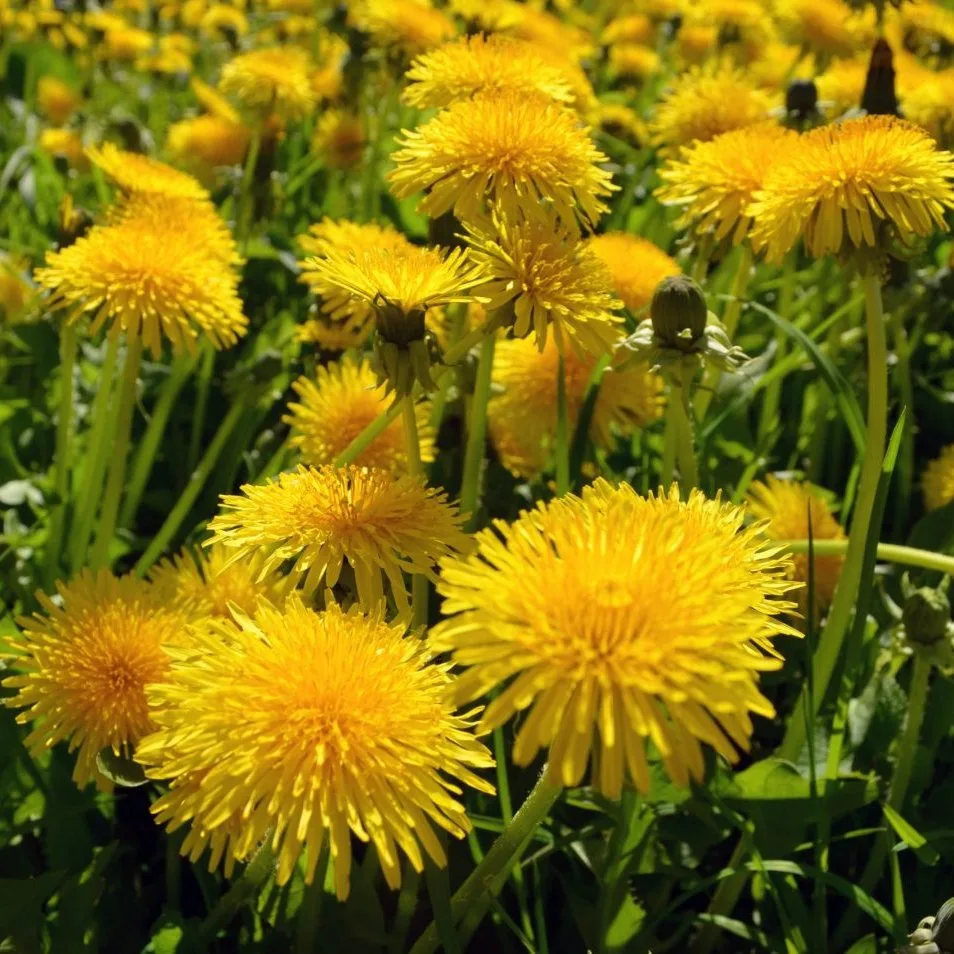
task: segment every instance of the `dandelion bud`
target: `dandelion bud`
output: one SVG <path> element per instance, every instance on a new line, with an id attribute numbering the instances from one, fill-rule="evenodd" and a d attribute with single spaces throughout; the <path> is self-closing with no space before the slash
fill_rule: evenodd
<path id="1" fill-rule="evenodd" d="M 946 594 L 942 591 L 926 587 L 922 587 L 910 593 L 905 600 L 902 611 L 902 619 L 908 641 L 918 645 L 929 646 L 938 642 L 945 636 L 951 617 L 951 606 Z"/>
<path id="2" fill-rule="evenodd" d="M 704 333 L 708 318 L 707 304 L 703 291 L 697 283 L 686 276 L 678 275 L 664 278 L 656 288 L 650 306 L 650 315 L 654 333 L 666 346 L 687 351 Z"/>

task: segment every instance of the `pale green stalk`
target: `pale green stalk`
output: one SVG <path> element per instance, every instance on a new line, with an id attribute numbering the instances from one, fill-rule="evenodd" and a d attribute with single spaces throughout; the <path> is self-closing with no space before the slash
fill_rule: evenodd
<path id="1" fill-rule="evenodd" d="M 408 394 L 401 401 L 409 476 L 423 478 L 423 469 L 420 453 L 420 446 L 414 401 Z M 426 627 L 428 619 L 428 580 L 424 574 L 413 574 L 412 579 L 412 627 Z"/>
<path id="2" fill-rule="evenodd" d="M 568 412 L 567 403 L 565 361 L 561 352 L 558 362 L 556 387 L 557 397 L 556 456 L 556 496 L 562 496 L 568 493 L 570 488 L 570 448 Z"/>
<path id="3" fill-rule="evenodd" d="M 460 498 L 460 510 L 462 514 L 469 515 L 473 523 L 479 500 L 481 468 L 484 458 L 487 427 L 487 412 L 491 388 L 491 381 L 496 339 L 493 334 L 488 334 L 482 340 L 474 394 L 472 398 L 464 460 L 464 470 Z"/>

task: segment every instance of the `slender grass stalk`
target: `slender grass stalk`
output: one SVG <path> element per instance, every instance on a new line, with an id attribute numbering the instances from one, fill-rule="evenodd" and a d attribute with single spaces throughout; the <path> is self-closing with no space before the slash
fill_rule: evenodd
<path id="1" fill-rule="evenodd" d="M 303 899 L 297 914 L 295 954 L 311 954 L 322 949 L 318 939 L 318 933 L 325 892 L 325 881 L 330 855 L 328 841 L 324 840 L 322 845 L 311 885 L 305 885 Z"/>
<path id="2" fill-rule="evenodd" d="M 783 378 L 774 378 L 766 389 L 761 407 L 757 436 L 758 444 L 762 446 L 768 435 L 776 426 L 778 420 Z M 785 262 L 779 296 L 778 314 L 787 321 L 792 321 L 792 308 L 797 274 L 795 256 L 790 253 Z M 788 335 L 780 328 L 776 328 L 775 337 L 776 349 L 772 363 L 779 363 L 785 360 L 788 347 Z"/>
<path id="3" fill-rule="evenodd" d="M 464 470 L 460 498 L 460 512 L 470 516 L 472 524 L 478 507 L 481 469 L 484 458 L 487 423 L 487 411 L 491 387 L 491 379 L 496 339 L 494 335 L 490 334 L 483 338 L 477 370 L 477 376 L 469 421 L 464 460 Z"/>
<path id="4" fill-rule="evenodd" d="M 142 348 L 142 338 L 136 334 L 128 341 L 123 373 L 118 399 L 118 412 L 116 432 L 112 435 L 113 446 L 95 544 L 90 559 L 91 568 L 95 571 L 106 564 L 109 546 L 114 536 L 122 491 L 124 486 L 126 466 L 130 443 L 133 415 L 136 403 L 136 393 Z"/>
<path id="5" fill-rule="evenodd" d="M 437 929 L 443 954 L 461 954 L 461 945 L 456 934 L 451 905 L 448 873 L 446 867 L 439 869 L 429 857 L 425 857 L 424 866 L 425 879 Z"/>
<path id="6" fill-rule="evenodd" d="M 420 875 L 412 867 L 403 878 L 401 887 L 397 902 L 397 910 L 390 934 L 389 954 L 403 954 L 406 950 L 406 937 L 416 908 L 420 883 Z"/>
<path id="7" fill-rule="evenodd" d="M 868 392 L 867 435 L 860 479 L 843 569 L 827 621 L 823 629 L 813 663 L 815 687 L 812 718 L 817 716 L 839 657 L 861 581 L 865 539 L 869 532 L 878 533 L 878 528 L 870 528 L 887 436 L 887 354 L 881 290 L 877 274 L 871 270 L 864 278 L 868 348 Z M 805 707 L 807 702 L 804 689 L 788 724 L 785 737 L 779 751 L 781 757 L 795 761 L 804 743 L 806 730 Z M 816 552 L 821 553 L 820 546 L 824 541 L 815 541 Z"/>
<path id="8" fill-rule="evenodd" d="M 69 569 L 74 572 L 84 565 L 88 546 L 102 490 L 104 476 L 107 464 L 107 437 L 115 406 L 111 400 L 119 342 L 118 336 L 109 336 L 101 372 L 99 386 L 91 411 L 91 423 L 86 451 L 86 460 L 81 487 L 76 499 L 73 522 L 69 538 Z"/>
<path id="9" fill-rule="evenodd" d="M 135 566 L 134 572 L 142 578 L 174 538 L 206 482 L 222 451 L 246 409 L 246 402 L 237 400 L 230 408 L 194 472 L 191 475 L 177 502 L 154 538 Z"/>
<path id="10" fill-rule="evenodd" d="M 246 903 L 252 899 L 274 870 L 275 860 L 270 844 L 270 833 L 250 861 L 242 874 L 219 900 L 214 909 L 203 922 L 199 931 L 202 941 L 206 944 L 214 940 L 220 930 L 226 927 Z"/>
<path id="11" fill-rule="evenodd" d="M 78 346 L 77 332 L 74 326 L 65 324 L 61 329 L 60 346 L 60 387 L 54 461 L 54 490 L 57 498 L 51 518 L 46 555 L 46 586 L 50 589 L 60 573 L 61 544 L 64 531 L 69 492 L 69 453 L 72 428 L 73 388 L 73 376 Z"/>
<path id="12" fill-rule="evenodd" d="M 902 441 L 897 470 L 898 481 L 894 512 L 894 531 L 897 536 L 905 535 L 909 526 L 910 504 L 914 479 L 915 455 L 914 439 L 916 426 L 915 399 L 910 363 L 910 348 L 905 325 L 908 309 L 901 309 L 893 317 L 894 354 L 896 358 L 897 378 L 902 407 L 908 411 L 907 423 Z"/>
<path id="13" fill-rule="evenodd" d="M 201 356 L 197 381 L 195 406 L 193 411 L 187 465 L 188 473 L 193 470 L 198 460 L 214 369 L 215 359 L 215 351 L 210 342 L 204 341 L 201 346 L 203 352 Z"/>
<path id="14" fill-rule="evenodd" d="M 256 124 L 253 128 L 245 159 L 240 189 L 238 212 L 236 218 L 236 239 L 243 252 L 247 250 L 253 218 L 254 207 L 253 186 L 255 169 L 257 164 L 262 142 L 262 131 L 261 124 Z"/>
<path id="15" fill-rule="evenodd" d="M 139 506 L 172 410 L 181 391 L 196 364 L 196 357 L 182 354 L 174 363 L 162 387 L 149 422 L 136 451 L 126 492 L 120 514 L 119 525 L 124 528 L 131 525 Z"/>
<path id="16" fill-rule="evenodd" d="M 409 394 L 401 400 L 408 467 L 408 473 L 412 476 L 423 476 L 423 467 L 421 462 L 419 437 L 413 398 Z M 413 628 L 426 627 L 428 620 L 428 580 L 424 574 L 413 574 L 412 579 L 412 624 Z"/>
<path id="17" fill-rule="evenodd" d="M 566 388 L 566 374 L 564 357 L 561 352 L 558 362 L 556 386 L 557 399 L 556 452 L 556 496 L 562 496 L 569 492 L 570 486 L 570 448 L 569 427 Z"/>
<path id="18" fill-rule="evenodd" d="M 751 850 L 751 837 L 747 831 L 743 831 L 726 866 L 730 869 L 736 869 L 733 874 L 721 880 L 706 910 L 706 914 L 718 917 L 728 916 L 734 908 L 752 873 L 748 868 L 741 865 Z M 717 923 L 707 922 L 700 929 L 692 948 L 693 954 L 709 954 L 721 935 L 721 929 Z"/>

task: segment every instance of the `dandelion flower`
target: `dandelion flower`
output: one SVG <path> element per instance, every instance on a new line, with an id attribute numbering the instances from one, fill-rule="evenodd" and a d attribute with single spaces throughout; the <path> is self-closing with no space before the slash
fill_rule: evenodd
<path id="1" fill-rule="evenodd" d="M 728 131 L 758 124 L 766 120 L 774 103 L 771 95 L 753 86 L 740 71 L 728 65 L 723 65 L 713 68 L 694 68 L 677 79 L 670 90 L 662 95 L 650 125 L 654 143 L 672 149 L 698 140 L 706 141 Z"/>
<path id="2" fill-rule="evenodd" d="M 818 53 L 834 57 L 848 57 L 861 50 L 869 49 L 876 36 L 873 19 L 857 13 L 843 0 L 777 0 L 776 9 L 779 24 L 794 43 L 801 44 Z"/>
<path id="3" fill-rule="evenodd" d="M 378 384 L 377 377 L 368 359 L 345 356 L 340 362 L 317 367 L 315 381 L 302 376 L 292 385 L 300 401 L 289 404 L 289 414 L 282 419 L 293 428 L 289 444 L 299 450 L 305 463 L 314 466 L 329 464 L 369 425 L 388 409 L 391 403 L 386 388 Z M 395 473 L 407 472 L 406 443 L 402 421 L 394 420 L 355 460 L 355 464 Z M 415 407 L 420 445 L 421 460 L 426 463 L 434 459 L 434 431 L 430 423 L 430 407 L 428 402 L 419 402 Z"/>
<path id="4" fill-rule="evenodd" d="M 661 203 L 682 206 L 685 212 L 676 225 L 681 228 L 694 228 L 699 233 L 713 231 L 718 242 L 729 236 L 734 244 L 739 244 L 747 235 L 753 223 L 746 211 L 773 163 L 799 140 L 796 133 L 772 123 L 766 123 L 727 132 L 709 141 L 690 144 L 667 162 L 658 173 L 664 184 L 655 192 Z"/>
<path id="5" fill-rule="evenodd" d="M 41 114 L 56 126 L 63 126 L 78 108 L 82 102 L 82 97 L 70 86 L 54 76 L 46 75 L 39 78 L 36 89 L 36 98 L 37 106 Z"/>
<path id="6" fill-rule="evenodd" d="M 928 131 L 939 143 L 946 146 L 954 143 L 954 69 L 947 69 L 933 74 L 907 91 L 902 100 L 902 108 L 905 118 Z"/>
<path id="7" fill-rule="evenodd" d="M 166 603 L 194 621 L 210 617 L 231 618 L 231 607 L 251 616 L 261 599 L 277 606 L 283 604 L 286 588 L 284 578 L 263 572 L 264 555 L 256 554 L 243 561 L 233 561 L 231 551 L 219 544 L 207 548 L 187 550 L 156 565 L 149 576 L 157 591 Z"/>
<path id="8" fill-rule="evenodd" d="M 485 297 L 487 310 L 512 308 L 513 335 L 521 339 L 533 333 L 538 349 L 543 350 L 551 327 L 558 348 L 564 352 L 568 344 L 576 349 L 598 354 L 608 351 L 616 337 L 620 318 L 612 312 L 620 306 L 613 293 L 611 277 L 587 242 L 556 224 L 538 220 L 512 221 L 501 215 L 494 215 L 494 233 L 468 228 L 468 238 L 476 262 L 485 268 L 488 279 L 478 290 Z"/>
<path id="9" fill-rule="evenodd" d="M 836 116 L 859 107 L 864 89 L 869 66 L 868 58 L 834 60 L 828 67 L 815 81 L 820 102 L 827 105 L 830 113 Z"/>
<path id="10" fill-rule="evenodd" d="M 289 119 L 302 118 L 314 108 L 314 97 L 311 85 L 311 65 L 306 54 L 298 47 L 289 46 L 258 49 L 236 56 L 223 67 L 220 84 L 221 92 L 234 96 L 249 109 L 263 115 L 275 111 Z"/>
<path id="11" fill-rule="evenodd" d="M 446 618 L 431 631 L 429 641 L 436 652 L 449 652 L 463 671 L 456 684 L 456 698 L 462 702 L 500 690 L 483 715 L 478 731 L 489 731 L 528 709 L 517 729 L 512 754 L 515 763 L 525 765 L 548 746 L 552 774 L 566 785 L 579 784 L 593 752 L 593 781 L 608 797 L 618 797 L 626 774 L 643 793 L 650 787 L 645 742 L 651 739 L 673 780 L 680 785 L 703 778 L 702 741 L 733 762 L 753 732 L 750 713 L 772 717 L 772 705 L 758 690 L 758 673 L 782 665 L 768 641 L 772 635 L 797 632 L 775 617 L 795 606 L 783 597 L 794 585 L 785 579 L 791 562 L 765 543 L 757 528 L 742 529 L 743 509 L 693 492 L 683 502 L 675 485 L 669 493 L 641 498 L 626 484 L 616 489 L 600 478 L 578 498 L 571 495 L 538 506 L 511 524 L 500 521 L 477 535 L 477 551 L 468 558 L 443 561 L 439 586 Z"/>
<path id="12" fill-rule="evenodd" d="M 295 339 L 301 343 L 313 345 L 324 351 L 339 352 L 361 347 L 370 335 L 373 317 L 369 308 L 364 314 L 339 321 L 332 320 L 326 315 L 320 314 L 303 322 L 294 329 Z"/>
<path id="13" fill-rule="evenodd" d="M 250 139 L 250 133 L 247 127 L 240 123 L 235 123 L 215 115 L 209 114 L 182 120 L 171 125 L 168 131 L 168 148 L 172 154 L 182 160 L 195 162 L 203 166 L 214 168 L 238 165 L 243 162 Z"/>
<path id="14" fill-rule="evenodd" d="M 265 572 L 275 571 L 286 561 L 293 561 L 289 572 L 295 586 L 300 583 L 305 594 L 313 593 L 323 580 L 329 588 L 335 586 L 345 561 L 353 568 L 361 605 L 373 608 L 383 597 L 383 573 L 400 610 L 407 613 L 408 603 L 402 571 L 433 576 L 433 567 L 442 556 L 466 550 L 469 540 L 460 528 L 461 518 L 442 493 L 426 487 L 420 477 L 400 476 L 350 465 L 346 467 L 299 468 L 263 485 L 243 485 L 241 495 L 223 495 L 222 510 L 210 524 L 215 540 L 233 549 L 233 559 L 244 559 L 260 551 L 266 553 Z"/>
<path id="15" fill-rule="evenodd" d="M 659 72 L 662 62 L 658 52 L 648 47 L 636 44 L 616 44 L 609 50 L 609 64 L 611 73 L 615 76 L 636 80 L 642 82 Z"/>
<path id="16" fill-rule="evenodd" d="M 923 473 L 921 482 L 925 506 L 928 511 L 939 509 L 954 500 L 954 444 L 944 447 L 938 458 L 930 462 Z"/>
<path id="17" fill-rule="evenodd" d="M 770 261 L 780 261 L 801 236 L 810 255 L 817 257 L 859 247 L 876 248 L 885 227 L 893 227 L 903 240 L 945 227 L 944 211 L 954 206 L 954 155 L 938 150 L 932 139 L 920 128 L 891 116 L 867 116 L 831 126 L 820 127 L 803 134 L 771 168 L 747 213 L 756 223 L 751 238 L 756 247 L 764 248 Z"/>
<path id="18" fill-rule="evenodd" d="M 17 716 L 17 722 L 36 722 L 26 744 L 37 754 L 66 739 L 72 752 L 78 750 L 73 778 L 80 787 L 99 777 L 96 758 L 104 748 L 123 755 L 154 727 L 146 698 L 146 685 L 164 679 L 168 668 L 167 648 L 184 637 L 185 621 L 180 614 L 162 604 L 149 583 L 130 577 L 115 578 L 105 569 L 96 574 L 84 569 L 71 583 L 57 585 L 60 605 L 42 593 L 37 594 L 43 613 L 19 620 L 22 632 L 10 640 L 20 674 L 9 676 L 2 685 L 18 691 L 5 704 L 26 710 Z"/>
<path id="19" fill-rule="evenodd" d="M 560 354 L 551 338 L 542 352 L 531 342 L 524 340 L 502 340 L 496 344 L 492 382 L 501 390 L 492 396 L 488 410 L 489 434 L 503 465 L 518 477 L 533 479 L 547 468 L 555 439 L 557 423 L 557 382 Z M 610 369 L 603 373 L 588 434 L 596 446 L 608 450 L 614 448 L 617 434 L 625 435 L 656 420 L 662 412 L 663 380 L 644 364 L 621 370 Z M 564 356 L 565 392 L 569 429 L 575 431 L 589 381 L 597 360 L 593 355 L 577 355 L 570 350 Z"/>
<path id="20" fill-rule="evenodd" d="M 328 167 L 334 169 L 349 169 L 361 162 L 365 144 L 365 133 L 363 125 L 357 116 L 352 113 L 336 109 L 325 111 L 317 122 L 311 145 L 312 151 L 323 159 Z"/>
<path id="21" fill-rule="evenodd" d="M 650 17 L 642 13 L 619 16 L 612 19 L 605 27 L 601 36 L 601 41 L 604 46 L 610 47 L 616 44 L 632 44 L 652 46 L 656 44 L 656 25 Z"/>
<path id="22" fill-rule="evenodd" d="M 600 129 L 614 137 L 637 147 L 641 147 L 648 140 L 648 133 L 646 125 L 642 118 L 631 108 L 621 103 L 611 102 L 604 102 L 599 104 L 596 117 Z"/>
<path id="23" fill-rule="evenodd" d="M 551 59 L 531 43 L 495 34 L 488 37 L 479 34 L 446 44 L 418 57 L 404 76 L 408 84 L 402 96 L 406 103 L 419 108 L 444 107 L 482 91 L 507 89 L 525 93 L 541 93 L 556 101 L 571 104 L 575 95 L 563 70 L 552 63 Z"/>
<path id="24" fill-rule="evenodd" d="M 242 121 L 239 113 L 225 97 L 213 87 L 207 84 L 197 77 L 193 77 L 190 82 L 191 89 L 200 105 L 208 114 L 228 121 L 234 124 L 238 124 Z"/>
<path id="25" fill-rule="evenodd" d="M 78 133 L 72 129 L 46 129 L 41 132 L 38 141 L 39 148 L 53 157 L 65 160 L 73 168 L 83 171 L 89 169 L 89 162 L 81 139 Z"/>
<path id="26" fill-rule="evenodd" d="M 651 242 L 638 236 L 620 232 L 609 232 L 589 238 L 588 246 L 609 272 L 613 289 L 628 310 L 635 313 L 649 304 L 658 285 L 664 278 L 681 274 L 681 270 L 675 260 Z"/>
<path id="27" fill-rule="evenodd" d="M 454 37 L 456 31 L 453 23 L 443 11 L 436 9 L 422 0 L 358 0 L 350 6 L 349 19 L 352 25 L 369 36 L 374 45 L 387 49 L 394 49 L 409 57 L 434 48 Z"/>
<path id="28" fill-rule="evenodd" d="M 35 294 L 35 289 L 26 276 L 26 261 L 0 253 L 0 324 L 5 323 L 9 325 L 16 323 L 24 317 Z"/>
<path id="29" fill-rule="evenodd" d="M 90 334 L 109 323 L 111 335 L 123 331 L 130 336 L 141 336 L 143 344 L 158 356 L 163 336 L 169 339 L 174 351 L 193 350 L 199 333 L 205 334 L 216 348 L 231 346 L 246 331 L 247 323 L 237 291 L 237 276 L 220 256 L 225 253 L 223 236 L 217 227 L 204 227 L 199 203 L 171 202 L 168 218 L 136 213 L 113 224 L 96 226 L 69 247 L 47 254 L 46 267 L 36 271 L 36 282 L 52 292 L 51 306 L 68 309 L 67 320 L 74 323 L 86 311 L 92 315 Z"/>
<path id="30" fill-rule="evenodd" d="M 801 540 L 811 538 L 815 540 L 845 540 L 845 534 L 826 501 L 811 484 L 790 480 L 783 480 L 771 475 L 763 482 L 756 481 L 750 487 L 746 497 L 747 510 L 759 521 L 765 521 L 763 533 L 771 540 Z M 844 561 L 842 556 L 815 556 L 813 573 L 815 605 L 821 610 L 831 604 Z M 809 561 L 807 555 L 796 555 L 793 559 L 792 579 L 807 584 L 809 580 Z M 807 607 L 807 592 L 803 589 L 798 595 L 803 613 Z"/>
<path id="31" fill-rule="evenodd" d="M 208 192 L 194 177 L 148 157 L 120 150 L 110 142 L 99 148 L 92 147 L 87 150 L 88 157 L 126 194 L 139 193 L 162 194 L 176 197 L 209 200 Z"/>
<path id="32" fill-rule="evenodd" d="M 169 679 L 150 691 L 160 728 L 136 752 L 151 777 L 169 780 L 169 790 L 151 806 L 159 824 L 192 826 L 182 850 L 196 861 L 207 845 L 212 848 L 210 869 L 224 856 L 227 870 L 267 838 L 278 860 L 276 881 L 288 883 L 300 855 L 306 853 L 305 882 L 311 884 L 326 838 L 332 861 L 336 894 L 342 901 L 349 893 L 352 836 L 373 844 L 389 886 L 400 886 L 399 848 L 417 872 L 423 870 L 423 851 L 439 866 L 447 860 L 434 826 L 460 838 L 472 828 L 459 798 L 462 784 L 490 794 L 494 788 L 474 773 L 494 765 L 488 750 L 473 737 L 471 714 L 457 715 L 450 700 L 451 679 L 445 665 L 433 663 L 426 644 L 374 614 L 346 613 L 333 604 L 318 614 L 292 599 L 283 611 L 264 605 L 254 616 L 220 624 L 198 638 L 193 652 L 176 656 Z"/>
<path id="33" fill-rule="evenodd" d="M 599 165 L 606 161 L 575 114 L 542 93 L 524 93 L 509 89 L 479 93 L 471 99 L 455 102 L 419 129 L 406 132 L 400 149 L 391 156 L 397 167 L 388 175 L 395 193 L 401 199 L 421 190 L 429 190 L 419 208 L 433 218 L 453 209 L 459 220 L 473 222 L 484 214 L 488 200 L 499 204 L 511 220 L 519 212 L 539 218 L 550 207 L 566 225 L 579 219 L 593 225 L 607 208 L 603 200 L 614 190 L 610 174 Z"/>

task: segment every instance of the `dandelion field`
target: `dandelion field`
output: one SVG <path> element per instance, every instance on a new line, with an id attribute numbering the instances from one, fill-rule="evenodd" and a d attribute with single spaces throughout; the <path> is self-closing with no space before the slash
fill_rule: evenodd
<path id="1" fill-rule="evenodd" d="M 954 8 L 927 0 L 895 4 L 814 0 L 347 0 L 0 2 L 0 951 L 12 954 L 266 952 L 838 954 L 953 953 L 954 633 L 948 585 L 954 570 L 954 242 Z"/>

